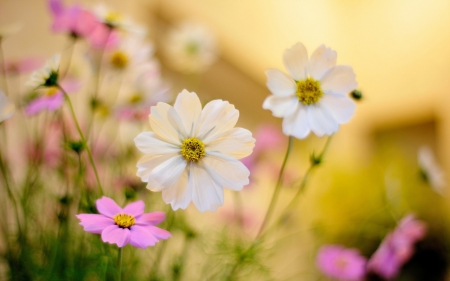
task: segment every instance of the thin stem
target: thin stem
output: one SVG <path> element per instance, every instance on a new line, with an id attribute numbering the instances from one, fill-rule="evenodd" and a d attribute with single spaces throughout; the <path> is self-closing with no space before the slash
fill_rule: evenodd
<path id="1" fill-rule="evenodd" d="M 118 281 L 121 281 L 122 273 L 122 252 L 123 248 L 121 248 L 123 247 L 119 248 L 118 253 Z"/>
<path id="2" fill-rule="evenodd" d="M 268 222 L 273 211 L 281 188 L 281 184 L 283 177 L 285 167 L 293 144 L 293 137 L 289 135 L 288 145 L 286 153 L 279 174 L 277 182 L 269 207 L 262 224 L 255 238 L 255 239 L 251 245 L 242 255 L 243 256 L 247 255 L 247 253 L 251 251 L 258 243 L 260 241 L 261 235 L 265 227 Z M 240 264 L 239 262 L 236 262 L 231 269 L 227 275 L 226 280 L 233 281 L 233 277 Z"/>
<path id="3" fill-rule="evenodd" d="M 3 73 L 4 89 L 5 93 L 8 95 L 10 95 L 9 90 L 7 79 L 6 66 L 5 58 L 3 48 L 2 40 L 0 38 L 0 55 L 1 69 Z"/>
<path id="4" fill-rule="evenodd" d="M 18 205 L 15 197 L 12 191 L 9 180 L 9 174 L 7 173 L 7 169 L 3 159 L 1 151 L 0 152 L 0 169 L 3 175 L 3 180 L 4 180 L 8 195 L 10 198 L 13 204 L 14 211 L 16 216 L 17 223 L 19 234 L 19 238 L 21 234 L 22 232 L 20 222 L 20 218 L 18 209 Z"/>
<path id="5" fill-rule="evenodd" d="M 264 228 L 269 221 L 271 215 L 274 209 L 279 193 L 281 189 L 281 184 L 283 177 L 285 167 L 292 147 L 293 142 L 293 138 L 291 135 L 289 138 L 288 146 L 284 159 L 278 178 L 276 186 L 270 203 L 269 207 L 262 224 L 259 230 L 255 240 L 260 237 Z"/>
<path id="6" fill-rule="evenodd" d="M 57 85 L 57 86 L 63 93 L 65 97 L 68 102 L 72 117 L 73 117 L 76 127 L 85 148 L 88 154 L 90 162 L 93 168 L 97 183 L 99 188 L 100 194 L 101 195 L 103 195 L 103 189 L 100 181 L 95 163 L 90 149 L 87 143 L 79 124 L 71 102 L 69 97 L 65 90 L 59 85 Z"/>
<path id="7" fill-rule="evenodd" d="M 329 136 L 321 153 L 317 157 L 313 155 L 311 158 L 310 165 L 305 173 L 305 174 L 300 184 L 297 192 L 295 195 L 287 205 L 283 211 L 281 212 L 277 222 L 271 227 L 275 227 L 282 218 L 285 213 L 294 206 L 295 203 L 306 187 L 307 182 L 310 175 L 313 169 L 318 166 L 322 162 L 324 154 L 325 154 L 328 148 L 332 138 L 332 134 L 331 136 Z M 270 229 L 265 232 L 263 236 L 268 233 Z"/>

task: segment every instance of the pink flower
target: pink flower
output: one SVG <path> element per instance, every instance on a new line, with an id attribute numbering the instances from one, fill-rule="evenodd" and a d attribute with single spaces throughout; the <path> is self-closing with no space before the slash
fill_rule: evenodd
<path id="1" fill-rule="evenodd" d="M 58 109 L 63 105 L 64 101 L 64 96 L 63 92 L 58 89 L 58 88 L 54 86 L 52 87 L 42 88 L 41 91 L 45 92 L 40 96 L 34 99 L 26 106 L 25 111 L 26 115 L 34 115 L 39 113 L 44 110 L 50 111 L 54 111 Z M 62 87 L 66 92 L 70 92 L 77 91 L 80 86 L 77 82 L 73 81 L 62 82 Z"/>
<path id="2" fill-rule="evenodd" d="M 362 280 L 365 274 L 366 258 L 360 255 L 356 249 L 348 249 L 339 245 L 325 245 L 320 248 L 317 258 L 317 265 L 324 274 L 328 276 L 339 280 L 352 281 Z"/>
<path id="3" fill-rule="evenodd" d="M 422 222 L 415 219 L 414 215 L 411 214 L 403 218 L 399 223 L 396 229 L 392 232 L 388 233 L 375 253 L 373 254 L 368 263 L 368 270 L 377 274 L 386 279 L 391 279 L 397 276 L 401 268 L 412 256 L 414 252 L 414 244 L 425 237 L 426 233 L 426 225 Z"/>
<path id="4" fill-rule="evenodd" d="M 257 162 L 259 156 L 265 151 L 271 149 L 278 149 L 282 143 L 283 136 L 281 132 L 276 126 L 266 124 L 261 126 L 256 130 L 255 135 L 256 140 L 254 149 L 252 154 L 242 160 L 243 164 L 249 169 L 251 173 L 253 172 Z"/>
<path id="5" fill-rule="evenodd" d="M 77 5 L 74 5 L 70 7 L 65 7 L 62 0 L 49 0 L 49 7 L 53 16 L 52 30 L 55 32 L 66 32 L 72 36 L 86 38 L 93 47 L 98 49 L 115 45 L 116 37 L 117 37 L 115 33 L 111 34 L 111 30 L 102 23 L 98 21 L 97 17 L 91 12 Z"/>
<path id="6" fill-rule="evenodd" d="M 96 234 L 100 234 L 103 241 L 111 244 L 115 244 L 119 247 L 123 247 L 128 244 L 136 247 L 143 248 L 150 246 L 154 246 L 159 240 L 168 239 L 172 235 L 167 231 L 154 226 L 165 220 L 165 214 L 161 212 L 144 213 L 145 204 L 140 200 L 129 204 L 122 209 L 110 198 L 104 196 L 96 201 L 96 206 L 100 214 L 82 214 L 76 215 L 85 231 Z"/>
<path id="7" fill-rule="evenodd" d="M 29 57 L 21 59 L 6 61 L 5 64 L 5 70 L 7 75 L 16 75 L 31 72 L 37 69 L 41 66 L 42 62 L 42 59 L 37 58 L 33 57 Z M 5 74 L 3 73 L 3 69 L 0 69 L 0 73 Z"/>

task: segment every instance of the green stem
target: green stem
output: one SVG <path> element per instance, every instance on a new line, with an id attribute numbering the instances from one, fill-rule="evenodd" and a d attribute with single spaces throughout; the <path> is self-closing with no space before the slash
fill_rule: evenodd
<path id="1" fill-rule="evenodd" d="M 88 154 L 89 160 L 93 168 L 97 183 L 99 188 L 100 194 L 101 195 L 103 195 L 103 189 L 100 181 L 95 163 L 90 149 L 87 143 L 79 124 L 71 102 L 69 97 L 65 90 L 59 85 L 56 86 L 63 92 L 63 93 L 65 97 L 68 102 L 72 117 L 73 117 L 76 127 L 85 148 Z"/>
<path id="2" fill-rule="evenodd" d="M 283 177 L 284 171 L 290 152 L 292 148 L 293 141 L 293 137 L 289 135 L 289 140 L 287 149 L 278 178 L 277 182 L 271 201 L 267 212 L 256 237 L 256 239 L 260 237 L 264 228 L 269 221 L 271 215 L 274 209 L 279 193 L 281 189 L 281 184 Z"/>
<path id="3" fill-rule="evenodd" d="M 280 191 L 285 167 L 293 144 L 293 137 L 289 135 L 288 145 L 287 149 L 278 177 L 277 183 L 270 203 L 264 219 L 258 232 L 255 239 L 251 245 L 241 256 L 246 256 L 248 252 L 250 252 L 258 243 L 260 241 L 261 235 L 265 227 L 268 222 L 273 211 Z M 226 280 L 232 281 L 234 275 L 241 263 L 240 264 L 237 260 L 227 275 Z"/>
<path id="4" fill-rule="evenodd" d="M 291 200 L 280 214 L 280 215 L 277 221 L 272 227 L 275 227 L 287 212 L 289 210 L 293 207 L 299 197 L 303 192 L 306 187 L 307 182 L 310 175 L 313 169 L 322 163 L 323 157 L 328 148 L 332 138 L 332 134 L 331 136 L 329 136 L 321 153 L 320 153 L 318 157 L 312 156 L 310 163 L 310 165 L 305 173 L 304 177 L 303 177 L 298 190 L 294 197 Z M 268 233 L 270 229 L 269 230 L 265 232 L 263 236 Z"/>
<path id="5" fill-rule="evenodd" d="M 15 214 L 19 233 L 19 237 L 20 237 L 22 232 L 21 227 L 17 201 L 12 191 L 9 180 L 9 174 L 7 173 L 7 169 L 3 159 L 1 151 L 0 152 L 0 169 L 3 175 L 3 180 L 4 180 L 8 195 L 12 201 Z"/>
<path id="6" fill-rule="evenodd" d="M 5 93 L 8 95 L 10 95 L 9 90 L 7 79 L 6 66 L 5 58 L 3 48 L 2 40 L 0 38 L 0 56 L 1 66 L 3 74 L 4 88 Z"/>
<path id="7" fill-rule="evenodd" d="M 121 281 L 122 273 L 122 252 L 123 248 L 121 248 L 123 247 L 119 248 L 118 255 L 118 281 Z"/>

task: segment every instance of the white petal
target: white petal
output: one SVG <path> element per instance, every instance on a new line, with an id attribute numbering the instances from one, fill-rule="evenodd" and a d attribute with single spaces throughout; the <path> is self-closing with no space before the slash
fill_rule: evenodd
<path id="1" fill-rule="evenodd" d="M 348 122 L 354 114 L 356 107 L 356 105 L 354 101 L 348 97 L 344 96 L 334 96 L 325 94 L 320 100 L 319 104 L 320 103 L 330 111 L 334 117 L 336 121 L 340 124 Z"/>
<path id="2" fill-rule="evenodd" d="M 153 169 L 150 175 L 148 177 L 149 181 L 157 185 L 148 189 L 155 191 L 160 191 L 171 187 L 175 184 L 182 173 L 186 168 L 187 162 L 182 155 L 178 155 L 171 158 L 162 163 Z"/>
<path id="3" fill-rule="evenodd" d="M 244 164 L 238 160 L 232 159 L 225 159 L 219 156 L 218 152 L 217 154 L 205 156 L 202 160 L 207 171 L 213 179 L 219 182 L 222 187 L 237 191 L 242 189 L 246 185 L 249 183 L 249 178 L 250 172 Z"/>
<path id="4" fill-rule="evenodd" d="M 151 106 L 151 113 L 149 117 L 151 127 L 154 132 L 162 139 L 173 144 L 177 144 L 181 145 L 181 140 L 185 139 L 187 135 L 185 131 L 184 126 L 180 118 L 174 108 L 169 105 L 165 103 L 160 102 L 155 106 Z"/>
<path id="5" fill-rule="evenodd" d="M 306 49 L 304 45 L 299 42 L 294 45 L 289 49 L 285 50 L 283 57 L 283 61 L 286 68 L 291 76 L 296 80 L 304 80 L 307 76 L 308 58 L 308 54 Z"/>
<path id="6" fill-rule="evenodd" d="M 189 188 L 192 192 L 192 200 L 195 205 L 199 211 L 203 212 L 208 210 L 211 211 L 215 211 L 219 206 L 223 205 L 224 197 L 223 190 L 219 183 L 213 180 L 205 168 L 202 164 L 191 163 L 190 167 L 189 178 Z"/>
<path id="7" fill-rule="evenodd" d="M 265 71 L 267 78 L 267 86 L 270 91 L 273 95 L 280 96 L 287 96 L 294 95 L 296 91 L 297 87 L 295 81 L 290 77 L 278 70 L 274 69 L 270 69 Z"/>
<path id="8" fill-rule="evenodd" d="M 204 142 L 208 142 L 224 132 L 232 129 L 235 125 L 238 119 L 239 115 L 239 111 L 235 109 L 234 105 L 229 104 L 229 102 L 220 100 L 213 100 L 204 107 L 197 126 L 197 131 L 196 136 Z"/>
<path id="9" fill-rule="evenodd" d="M 310 131 L 307 115 L 306 107 L 299 105 L 294 113 L 284 118 L 282 123 L 283 133 L 289 136 L 293 136 L 299 139 L 305 138 L 309 135 Z"/>
<path id="10" fill-rule="evenodd" d="M 280 97 L 278 96 L 272 95 L 268 97 L 267 97 L 263 103 L 263 109 L 267 109 L 272 111 L 273 116 L 282 118 L 293 113 L 299 104 L 299 100 L 298 100 L 297 96 L 293 95 L 293 96 Z"/>
<path id="11" fill-rule="evenodd" d="M 178 96 L 175 102 L 174 107 L 181 119 L 184 125 L 186 132 L 191 136 L 190 132 L 195 132 L 194 124 L 196 123 L 200 116 L 202 111 L 202 106 L 200 101 L 197 95 L 193 92 L 191 93 L 184 89 Z"/>
<path id="12" fill-rule="evenodd" d="M 172 144 L 160 139 L 156 133 L 152 132 L 143 132 L 137 136 L 134 140 L 137 147 L 140 151 L 146 154 L 153 155 L 158 155 L 170 153 L 175 153 L 181 150 L 179 146 Z"/>
<path id="13" fill-rule="evenodd" d="M 177 156 L 177 154 L 167 154 L 163 155 L 148 155 L 144 156 L 138 161 L 137 166 L 138 170 L 137 172 L 137 176 L 139 176 L 143 182 L 148 182 L 147 188 L 151 190 L 153 190 L 158 191 L 154 188 L 156 188 L 158 184 L 154 182 L 150 179 L 150 176 L 154 169 L 163 163 L 172 158 Z M 158 188 L 161 189 L 162 187 Z"/>
<path id="14" fill-rule="evenodd" d="M 335 51 L 330 48 L 326 48 L 325 45 L 321 45 L 315 50 L 311 56 L 309 63 L 309 72 L 310 76 L 319 81 L 324 75 L 327 72 L 332 68 L 336 66 L 337 54 Z"/>
<path id="15" fill-rule="evenodd" d="M 191 201 L 191 191 L 188 185 L 188 177 L 189 167 L 187 167 L 179 177 L 177 182 L 171 187 L 162 191 L 162 195 L 163 199 L 167 204 L 171 204 L 173 210 L 182 209 L 186 209 Z"/>
<path id="16" fill-rule="evenodd" d="M 339 125 L 338 124 L 331 113 L 319 103 L 320 104 L 311 105 L 307 107 L 307 115 L 308 123 L 310 128 L 316 135 L 320 137 L 324 135 L 330 135 L 338 130 Z"/>
<path id="17" fill-rule="evenodd" d="M 245 157 L 251 154 L 256 140 L 252 137 L 252 133 L 248 130 L 241 128 L 233 128 L 212 141 L 207 143 L 205 149 L 207 154 L 213 152 L 219 152 L 227 155 L 236 159 L 240 159 Z"/>
<path id="18" fill-rule="evenodd" d="M 356 75 L 354 74 L 353 69 L 349 66 L 336 66 L 326 74 L 320 82 L 323 91 L 328 94 L 341 95 L 346 95 L 357 87 L 357 83 L 355 79 Z"/>

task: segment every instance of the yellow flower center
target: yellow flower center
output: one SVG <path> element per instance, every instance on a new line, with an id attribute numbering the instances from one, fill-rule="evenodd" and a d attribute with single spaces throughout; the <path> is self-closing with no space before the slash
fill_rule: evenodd
<path id="1" fill-rule="evenodd" d="M 127 214 L 118 214 L 114 216 L 114 222 L 121 228 L 129 228 L 135 224 L 135 217 Z"/>
<path id="2" fill-rule="evenodd" d="M 181 154 L 187 161 L 192 162 L 196 162 L 198 161 L 206 155 L 205 148 L 205 146 L 203 142 L 196 138 L 188 138 L 183 141 L 181 148 Z"/>
<path id="3" fill-rule="evenodd" d="M 347 266 L 348 264 L 348 260 L 342 257 L 341 257 L 339 258 L 335 261 L 335 263 L 336 267 L 340 269 L 340 270 L 344 270 Z"/>
<path id="4" fill-rule="evenodd" d="M 50 97 L 51 97 L 57 94 L 58 90 L 58 88 L 56 87 L 50 87 L 46 89 L 45 96 Z"/>
<path id="5" fill-rule="evenodd" d="M 122 69 L 126 67 L 128 63 L 128 59 L 127 55 L 120 51 L 117 51 L 111 55 L 110 61 L 113 66 L 117 68 Z"/>
<path id="6" fill-rule="evenodd" d="M 123 16 L 119 13 L 115 12 L 109 12 L 105 15 L 104 20 L 107 23 L 116 23 L 120 21 L 121 21 L 122 17 Z"/>
<path id="7" fill-rule="evenodd" d="M 306 105 L 309 105 L 317 103 L 323 95 L 324 94 L 322 91 L 321 87 L 320 82 L 312 78 L 307 77 L 305 80 L 301 80 L 296 82 L 297 86 L 297 90 L 296 94 L 298 97 L 299 101 Z"/>
<path id="8" fill-rule="evenodd" d="M 143 99 L 142 95 L 138 93 L 137 93 L 133 95 L 132 95 L 129 100 L 129 101 L 131 104 L 135 104 L 140 103 Z"/>

